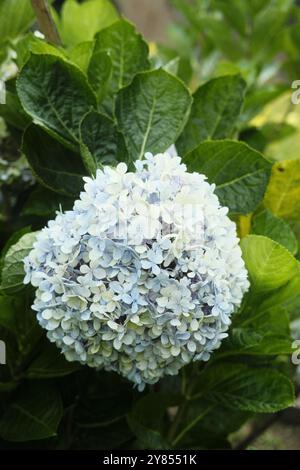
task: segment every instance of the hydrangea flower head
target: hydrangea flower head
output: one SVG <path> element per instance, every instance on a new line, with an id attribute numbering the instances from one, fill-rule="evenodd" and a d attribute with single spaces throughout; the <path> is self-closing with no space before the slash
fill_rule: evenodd
<path id="1" fill-rule="evenodd" d="M 240 304 L 243 296 L 249 285 L 237 238 L 235 225 L 227 216 L 228 209 L 221 206 L 214 192 L 215 186 L 208 183 L 205 176 L 197 173 L 189 173 L 179 157 L 167 153 L 154 155 L 147 153 L 144 160 L 136 162 L 136 172 L 128 172 L 125 164 L 121 163 L 115 168 L 106 167 L 98 171 L 95 178 L 85 178 L 85 188 L 71 211 L 60 213 L 39 234 L 32 250 L 25 260 L 25 283 L 30 283 L 37 288 L 33 308 L 42 327 L 46 329 L 49 340 L 56 343 L 69 361 L 79 361 L 92 367 L 117 372 L 132 381 L 142 390 L 146 384 L 153 384 L 166 374 L 176 375 L 181 367 L 195 360 L 208 360 L 212 352 L 220 346 L 222 339 L 226 337 L 231 315 Z"/>

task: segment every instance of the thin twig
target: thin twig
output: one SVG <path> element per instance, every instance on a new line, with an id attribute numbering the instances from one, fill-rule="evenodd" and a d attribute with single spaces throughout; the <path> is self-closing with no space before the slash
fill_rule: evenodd
<path id="1" fill-rule="evenodd" d="M 47 0 L 31 0 L 33 8 L 34 8 L 36 15 L 40 31 L 44 34 L 45 37 L 48 42 L 53 43 L 57 45 L 61 45 L 61 41 L 55 24 L 50 12 L 49 6 Z"/>

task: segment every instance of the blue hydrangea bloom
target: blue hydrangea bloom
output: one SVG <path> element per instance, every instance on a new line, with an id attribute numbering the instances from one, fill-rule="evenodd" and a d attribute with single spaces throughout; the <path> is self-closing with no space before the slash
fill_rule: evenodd
<path id="1" fill-rule="evenodd" d="M 97 171 L 96 178 L 85 178 L 85 188 L 71 211 L 60 213 L 39 234 L 32 250 L 24 261 L 26 274 L 24 282 L 36 286 L 36 296 L 33 307 L 40 325 L 46 329 L 49 340 L 56 343 L 69 361 L 77 361 L 95 368 L 115 371 L 133 382 L 142 390 L 146 384 L 153 384 L 166 374 L 176 375 L 181 367 L 196 359 L 206 361 L 227 335 L 231 315 L 239 305 L 249 284 L 236 233 L 235 225 L 227 216 L 228 209 L 221 206 L 214 192 L 215 186 L 208 183 L 204 175 L 189 173 L 179 157 L 167 153 L 154 155 L 147 153 L 144 160 L 136 162 L 136 172 L 128 172 L 125 164 L 121 163 L 115 168 L 106 167 Z"/>

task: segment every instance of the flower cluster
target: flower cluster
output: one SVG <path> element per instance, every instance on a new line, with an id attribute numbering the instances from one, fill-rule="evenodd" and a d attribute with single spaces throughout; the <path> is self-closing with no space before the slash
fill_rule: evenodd
<path id="1" fill-rule="evenodd" d="M 196 173 L 188 173 L 180 158 L 167 153 L 154 155 L 147 153 L 144 160 L 136 162 L 136 172 L 128 172 L 125 164 L 121 163 L 115 168 L 106 167 L 97 171 L 96 178 L 85 178 L 85 188 L 71 211 L 60 213 L 39 234 L 32 250 L 25 260 L 25 282 L 37 287 L 34 305 L 39 323 L 48 331 L 48 338 L 60 348 L 69 362 L 77 360 L 92 367 L 115 371 L 132 381 L 142 390 L 146 383 L 153 384 L 166 374 L 176 375 L 180 368 L 194 360 L 208 360 L 212 351 L 219 347 L 229 325 L 232 312 L 240 305 L 243 296 L 249 285 L 236 234 L 235 224 L 227 217 L 228 208 L 221 207 L 214 191 L 215 187 L 206 182 L 206 176 Z"/>

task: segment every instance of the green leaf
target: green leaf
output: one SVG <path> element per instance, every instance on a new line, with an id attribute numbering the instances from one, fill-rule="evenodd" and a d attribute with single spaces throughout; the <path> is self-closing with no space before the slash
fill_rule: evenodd
<path id="1" fill-rule="evenodd" d="M 76 65 L 85 73 L 87 73 L 88 68 L 94 45 L 92 41 L 86 41 L 81 43 L 80 43 L 73 47 L 69 52 L 69 57 L 70 61 L 74 63 Z"/>
<path id="2" fill-rule="evenodd" d="M 80 399 L 78 409 L 76 413 L 76 421 L 79 426 L 83 428 L 89 428 L 94 429 L 108 426 L 112 423 L 120 420 L 125 417 L 132 407 L 133 401 L 136 397 L 136 393 L 129 382 L 125 381 L 115 374 L 97 371 L 88 374 L 83 384 L 83 388 L 80 393 Z"/>
<path id="3" fill-rule="evenodd" d="M 33 118 L 34 122 L 44 128 L 52 135 L 66 145 L 75 149 L 79 141 L 79 126 L 83 116 L 96 104 L 95 96 L 90 88 L 84 75 L 77 67 L 67 62 L 56 56 L 45 54 L 39 54 L 37 55 L 32 55 L 21 71 L 17 83 L 17 89 L 20 100 L 25 111 Z"/>
<path id="4" fill-rule="evenodd" d="M 0 392 L 8 392 L 12 391 L 16 389 L 18 385 L 16 382 L 3 382 L 5 383 L 0 383 Z"/>
<path id="5" fill-rule="evenodd" d="M 272 291 L 266 296 L 263 294 L 259 310 L 263 312 L 275 308 L 282 307 L 292 315 L 294 312 L 298 314 L 300 306 L 300 272 L 291 279 L 288 283 L 277 289 Z"/>
<path id="6" fill-rule="evenodd" d="M 249 146 L 254 148 L 259 151 L 263 152 L 267 145 L 283 140 L 285 143 L 287 138 L 294 134 L 298 130 L 295 126 L 285 123 L 268 122 L 260 128 L 252 127 L 245 128 L 239 135 L 239 140 L 245 141 Z M 270 147 L 268 147 L 268 154 L 271 158 L 273 153 L 270 154 Z"/>
<path id="7" fill-rule="evenodd" d="M 126 449 L 131 443 L 134 437 L 125 418 L 113 422 L 109 425 L 96 428 L 81 428 L 79 429 L 77 442 L 74 442 L 72 449 L 79 450 L 93 450 L 93 451 L 101 449 L 106 451 L 110 449 Z"/>
<path id="8" fill-rule="evenodd" d="M 191 97 L 188 91 L 181 81 L 163 70 L 159 70 L 141 73 L 137 75 L 129 86 L 121 90 L 118 94 L 116 104 L 116 113 L 119 129 L 123 132 L 130 157 L 134 160 L 143 158 L 145 152 L 151 152 L 155 153 L 164 152 L 176 139 L 180 133 L 187 119 L 190 109 L 191 101 Z"/>
<path id="9" fill-rule="evenodd" d="M 27 368 L 28 364 L 36 350 L 42 335 L 42 331 L 31 308 L 32 300 L 31 296 L 28 296 L 26 290 L 22 293 L 18 292 L 18 295 L 0 296 L 0 321 L 1 339 L 5 340 L 7 348 L 7 362 L 11 372 L 15 372 L 16 377 L 23 376 L 23 371 Z"/>
<path id="10" fill-rule="evenodd" d="M 285 248 L 276 242 L 266 237 L 258 235 L 249 235 L 241 240 L 241 245 L 243 256 L 250 278 L 252 287 L 256 292 L 267 291 L 277 289 L 285 284 L 299 273 L 299 262 Z"/>
<path id="11" fill-rule="evenodd" d="M 48 188 L 63 195 L 68 196 L 76 197 L 83 188 L 83 177 L 87 172 L 79 155 L 76 153 L 64 147 L 57 141 L 50 137 L 47 133 L 37 126 L 31 125 L 26 130 L 23 137 L 23 141 L 22 150 L 26 156 L 32 170 L 41 183 Z"/>
<path id="12" fill-rule="evenodd" d="M 80 364 L 77 362 L 68 362 L 65 358 L 61 351 L 53 344 L 52 344 L 47 341 L 41 353 L 30 365 L 26 372 L 26 377 L 30 379 L 46 379 L 56 377 L 62 377 L 68 375 L 72 373 L 80 368 Z"/>
<path id="13" fill-rule="evenodd" d="M 3 248 L 2 247 L 0 262 L 0 269 L 2 269 L 3 260 L 9 248 L 16 243 L 17 243 L 20 238 L 27 233 L 31 232 L 31 226 L 25 226 L 18 230 L 13 233 L 6 242 Z"/>
<path id="14" fill-rule="evenodd" d="M 25 113 L 23 109 L 16 91 L 16 80 L 12 79 L 5 82 L 6 92 L 5 96 L 6 100 L 5 104 L 0 104 L 0 114 L 7 124 L 9 124 L 15 128 L 23 131 L 28 124 L 29 124 L 31 120 L 29 116 Z"/>
<path id="15" fill-rule="evenodd" d="M 216 184 L 216 193 L 219 198 L 222 205 L 227 206 L 232 213 L 246 214 L 252 212 L 262 200 L 269 178 L 271 166 L 269 162 L 258 152 L 241 142 L 225 140 L 223 141 L 207 141 L 202 143 L 195 149 L 185 156 L 183 160 L 186 164 L 189 171 L 196 171 L 206 175 L 209 182 Z"/>
<path id="16" fill-rule="evenodd" d="M 155 56 L 151 57 L 151 63 L 153 64 L 153 68 L 157 68 L 161 66 L 169 68 L 171 64 L 172 66 L 174 75 L 174 69 L 176 66 L 177 61 L 177 66 L 176 75 L 187 84 L 189 84 L 191 80 L 193 73 L 193 68 L 191 62 L 191 55 L 187 54 L 180 56 L 178 54 L 178 50 L 169 47 L 161 44 L 156 44 L 156 52 Z"/>
<path id="17" fill-rule="evenodd" d="M 248 16 L 248 8 L 247 3 L 239 1 L 241 0 L 231 0 L 230 9 L 228 7 L 228 3 L 224 0 L 216 0 L 216 6 L 223 14 L 229 26 L 236 30 L 240 35 L 244 36 L 246 35 L 248 26 L 247 23 L 249 21 Z"/>
<path id="18" fill-rule="evenodd" d="M 212 409 L 203 419 L 200 424 L 202 436 L 204 441 L 207 441 L 207 448 L 215 448 L 214 441 L 218 438 L 222 443 L 221 439 L 225 440 L 225 436 L 228 437 L 233 433 L 240 430 L 243 424 L 250 420 L 253 416 L 252 412 L 236 409 L 229 409 L 221 404 L 216 404 Z M 230 444 L 233 442 L 230 438 Z"/>
<path id="19" fill-rule="evenodd" d="M 97 97 L 97 101 L 101 102 L 107 92 L 110 83 L 112 72 L 112 61 L 107 51 L 101 51 L 97 53 L 93 52 L 89 63 L 87 71 L 89 82 L 93 89 Z"/>
<path id="20" fill-rule="evenodd" d="M 212 139 L 222 139 L 231 136 L 233 131 L 242 106 L 246 84 L 242 78 L 238 75 L 228 75 L 230 76 L 219 77 L 211 80 L 197 89 L 193 96 L 194 99 L 189 119 L 183 131 L 176 144 L 180 154 L 184 155 L 199 145 L 203 140 Z"/>
<path id="21" fill-rule="evenodd" d="M 17 37 L 26 31 L 31 25 L 34 21 L 35 16 L 31 4 L 28 0 L 1 0 L 0 5 L 0 37 L 3 42 L 8 39 L 13 39 Z"/>
<path id="22" fill-rule="evenodd" d="M 281 307 L 277 307 L 267 310 L 261 309 L 258 304 L 250 303 L 245 310 L 242 315 L 237 315 L 234 319 L 234 324 L 229 333 L 229 338 L 225 340 L 221 348 L 216 354 L 214 358 L 218 360 L 223 357 L 234 356 L 240 357 L 241 355 L 254 356 L 270 356 L 291 354 L 292 350 L 291 345 L 291 339 L 289 325 L 289 318 L 285 309 Z"/>
<path id="23" fill-rule="evenodd" d="M 189 400 L 185 402 L 177 412 L 178 414 L 177 418 L 179 421 L 180 425 L 176 428 L 171 429 L 170 435 L 172 447 L 178 448 L 182 448 L 182 441 L 186 443 L 187 440 L 188 442 L 186 447 L 188 448 L 190 443 L 190 436 L 193 436 L 195 430 L 200 426 L 202 421 L 214 408 L 215 404 L 210 401 L 205 400 L 203 403 L 201 400 L 193 400 L 195 401 Z M 203 445 L 199 438 L 199 442 L 195 443 L 195 439 L 193 439 L 193 448 L 199 449 L 203 448 Z"/>
<path id="24" fill-rule="evenodd" d="M 227 438 L 229 434 L 237 430 L 252 416 L 252 412 L 238 410 L 238 409 L 233 410 L 226 407 L 222 404 L 213 403 L 207 399 L 199 399 L 197 400 L 191 400 L 186 403 L 180 426 L 177 430 L 176 436 L 174 437 L 173 442 L 178 449 L 218 449 L 231 448 Z"/>
<path id="25" fill-rule="evenodd" d="M 145 448 L 150 449 L 168 449 L 169 445 L 163 436 L 164 417 L 168 406 L 173 404 L 169 396 L 159 393 L 150 393 L 142 398 L 136 403 L 131 412 L 127 417 L 128 422 L 131 429 Z"/>
<path id="26" fill-rule="evenodd" d="M 118 131 L 114 121 L 104 115 L 94 111 L 93 111 L 85 116 L 81 124 L 81 130 L 82 156 L 86 166 L 91 173 L 95 174 L 96 170 L 104 165 L 114 165 L 119 162 L 128 160 L 128 156 L 123 135 Z"/>
<path id="27" fill-rule="evenodd" d="M 46 217 L 50 218 L 55 216 L 56 211 L 61 210 L 71 210 L 74 202 L 73 198 L 61 195 L 50 190 L 42 186 L 39 185 L 33 189 L 23 207 L 21 214 L 24 215 L 33 215 L 41 217 Z"/>
<path id="28" fill-rule="evenodd" d="M 65 52 L 61 47 L 49 43 L 45 40 L 37 37 L 31 32 L 26 34 L 23 38 L 19 40 L 15 47 L 17 56 L 16 59 L 17 64 L 20 70 L 30 57 L 31 53 L 36 54 L 45 54 L 57 56 L 63 59 L 67 60 Z"/>
<path id="29" fill-rule="evenodd" d="M 258 235 L 263 235 L 281 244 L 287 249 L 294 255 L 296 254 L 298 247 L 297 240 L 292 230 L 288 224 L 283 220 L 275 216 L 269 211 L 265 210 L 253 218 L 251 233 Z"/>
<path id="30" fill-rule="evenodd" d="M 266 192 L 264 202 L 266 207 L 271 210 L 274 215 L 289 220 L 299 220 L 300 212 L 300 160 L 285 160 L 274 164 L 269 185 Z"/>
<path id="31" fill-rule="evenodd" d="M 253 23 L 253 29 L 251 35 L 251 45 L 252 53 L 254 53 L 258 62 L 259 58 L 264 59 L 266 55 L 270 55 L 269 51 L 278 36 L 282 30 L 291 6 L 294 0 L 286 0 L 282 1 L 268 2 L 267 6 L 257 14 Z M 268 34 L 265 34 L 267 30 Z"/>
<path id="32" fill-rule="evenodd" d="M 15 317 L 14 313 L 15 306 L 13 300 L 12 302 L 12 298 L 13 297 L 0 295 L 0 327 L 4 328 L 14 333 L 15 327 Z"/>
<path id="33" fill-rule="evenodd" d="M 31 250 L 36 237 L 36 231 L 31 233 L 27 233 L 20 238 L 17 243 L 11 246 L 8 250 L 4 258 L 3 267 L 1 275 L 1 284 L 0 289 L 7 294 L 13 294 L 23 289 L 23 282 L 25 274 L 23 262 L 24 257 L 26 257 Z"/>
<path id="34" fill-rule="evenodd" d="M 207 368 L 198 378 L 190 399 L 199 399 L 197 398 L 208 396 L 211 401 L 225 406 L 232 409 L 236 409 L 258 413 L 269 413 L 278 411 L 287 407 L 294 403 L 294 390 L 293 385 L 289 379 L 275 369 L 257 368 L 250 367 L 243 364 L 235 363 L 224 363 L 213 365 Z"/>
<path id="35" fill-rule="evenodd" d="M 88 41 L 92 40 L 96 32 L 111 25 L 115 21 L 118 19 L 118 14 L 112 3 L 108 0 L 88 0 L 80 4 L 77 0 L 66 0 L 62 7 L 60 22 L 58 19 L 58 29 L 63 42 L 67 45 L 76 45 L 84 41 Z"/>
<path id="36" fill-rule="evenodd" d="M 280 140 L 285 139 L 293 134 L 297 131 L 297 127 L 290 124 L 286 122 L 266 122 L 261 128 L 261 130 L 267 141 L 269 143 Z"/>
<path id="37" fill-rule="evenodd" d="M 38 383 L 26 385 L 19 391 L 19 397 L 7 406 L 5 413 L 0 422 L 0 434 L 3 439 L 10 441 L 28 441 L 48 438 L 56 435 L 57 428 L 62 416 L 62 404 L 60 396 L 54 387 Z"/>
<path id="38" fill-rule="evenodd" d="M 237 39 L 235 35 L 230 33 L 224 34 L 224 31 L 226 31 L 224 24 L 224 18 L 219 15 L 204 14 L 199 15 L 199 18 L 197 27 L 198 31 L 204 31 L 206 41 L 212 42 L 211 46 L 222 52 L 232 61 L 237 61 L 244 52 L 245 47 L 243 41 Z"/>
<path id="39" fill-rule="evenodd" d="M 239 140 L 244 142 L 254 149 L 260 152 L 264 152 L 265 149 L 268 143 L 266 138 L 261 130 L 255 127 L 248 127 L 239 133 Z"/>
<path id="40" fill-rule="evenodd" d="M 176 75 L 178 76 L 179 58 L 180 60 L 179 56 L 177 56 L 162 66 L 163 70 L 164 70 L 171 74 Z"/>
<path id="41" fill-rule="evenodd" d="M 255 90 L 246 94 L 244 105 L 240 119 L 241 122 L 246 123 L 259 113 L 263 108 L 267 104 L 274 100 L 286 91 L 286 87 L 283 85 L 268 85 L 270 86 L 265 86 L 261 89 Z"/>
<path id="42" fill-rule="evenodd" d="M 134 26 L 125 20 L 121 19 L 105 29 L 99 32 L 96 36 L 95 44 L 89 67 L 88 75 L 94 88 L 96 88 L 98 96 L 103 96 L 103 91 L 101 94 L 100 78 L 108 73 L 108 65 L 104 55 L 107 53 L 111 61 L 111 73 L 107 88 L 107 92 L 110 96 L 115 93 L 120 89 L 129 84 L 136 73 L 148 69 L 150 65 L 148 58 L 148 45 L 135 30 Z M 100 77 L 97 76 L 100 71 Z"/>

